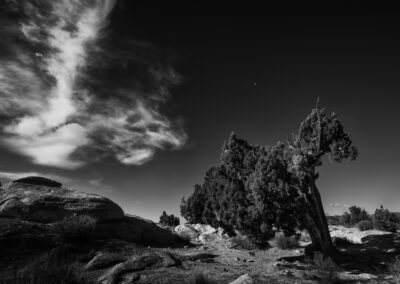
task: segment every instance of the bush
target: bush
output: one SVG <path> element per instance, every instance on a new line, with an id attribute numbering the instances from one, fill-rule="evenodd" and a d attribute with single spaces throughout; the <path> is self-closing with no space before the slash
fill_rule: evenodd
<path id="1" fill-rule="evenodd" d="M 399 226 L 400 222 L 400 220 L 398 216 L 387 209 L 384 209 L 382 205 L 379 209 L 376 209 L 373 219 L 373 227 L 378 230 L 386 231 L 391 232 L 396 232 Z"/>
<path id="2" fill-rule="evenodd" d="M 230 238 L 231 248 L 234 248 L 248 250 L 254 250 L 259 249 L 259 246 L 257 245 L 247 237 L 241 236 L 238 236 Z"/>
<path id="3" fill-rule="evenodd" d="M 62 221 L 57 222 L 53 224 L 52 228 L 53 234 L 54 232 L 61 243 L 82 243 L 90 241 L 93 237 L 96 225 L 96 221 L 93 217 L 85 215 L 73 215 L 63 219 Z"/>
<path id="4" fill-rule="evenodd" d="M 321 283 L 335 283 L 338 279 L 338 275 L 339 267 L 334 263 L 332 259 L 328 257 L 324 257 L 322 253 L 320 252 L 315 252 L 313 256 L 313 262 L 316 268 L 318 275 L 321 279 Z"/>
<path id="5" fill-rule="evenodd" d="M 395 281 L 399 281 L 400 279 L 400 261 L 397 256 L 395 260 L 395 261 L 388 266 L 389 273 L 390 272 L 393 276 Z"/>
<path id="6" fill-rule="evenodd" d="M 370 220 L 370 217 L 366 211 L 360 207 L 356 206 L 353 206 L 349 207 L 349 212 L 344 212 L 341 219 L 342 225 L 349 227 L 351 227 L 355 225 L 359 222 L 365 220 Z"/>
<path id="7" fill-rule="evenodd" d="M 160 217 L 159 223 L 162 225 L 167 226 L 178 226 L 180 223 L 179 217 L 175 217 L 173 214 L 169 215 L 164 211 Z"/>
<path id="8" fill-rule="evenodd" d="M 80 265 L 71 261 L 69 257 L 64 256 L 65 251 L 54 249 L 45 253 L 44 253 L 32 261 L 27 265 L 18 271 L 17 274 L 18 283 L 43 284 L 43 283 L 62 284 L 87 284 L 94 283 L 84 279 L 80 275 Z"/>
<path id="9" fill-rule="evenodd" d="M 363 220 L 361 221 L 356 224 L 356 228 L 357 228 L 361 231 L 369 230 L 373 229 L 373 222 L 370 220 Z"/>
<path id="10" fill-rule="evenodd" d="M 272 241 L 270 242 L 272 245 L 281 249 L 290 249 L 299 247 L 299 244 L 297 239 L 293 236 L 286 236 L 286 235 L 282 233 L 278 233 Z"/>

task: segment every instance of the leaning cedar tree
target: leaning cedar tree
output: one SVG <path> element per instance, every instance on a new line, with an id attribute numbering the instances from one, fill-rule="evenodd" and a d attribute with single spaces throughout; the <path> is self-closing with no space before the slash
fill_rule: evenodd
<path id="1" fill-rule="evenodd" d="M 335 114 L 327 115 L 323 109 L 315 108 L 301 124 L 299 130 L 289 138 L 286 144 L 279 142 L 273 147 L 251 145 L 232 134 L 223 146 L 219 165 L 212 167 L 207 171 L 203 184 L 195 186 L 195 191 L 187 200 L 183 199 L 181 206 L 181 215 L 190 222 L 203 223 L 224 227 L 228 232 L 240 231 L 261 244 L 274 233 L 272 229 L 276 228 L 291 236 L 297 227 L 308 229 L 314 249 L 322 251 L 325 255 L 336 256 L 336 250 L 332 243 L 325 214 L 323 208 L 320 195 L 316 185 L 318 174 L 316 170 L 318 166 L 322 165 L 322 159 L 325 155 L 337 162 L 347 159 L 354 160 L 357 156 L 357 150 Z"/>

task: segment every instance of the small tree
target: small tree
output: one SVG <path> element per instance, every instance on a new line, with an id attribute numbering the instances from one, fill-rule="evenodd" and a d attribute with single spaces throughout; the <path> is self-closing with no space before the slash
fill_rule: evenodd
<path id="1" fill-rule="evenodd" d="M 182 199 L 181 214 L 190 222 L 200 222 L 222 227 L 231 232 L 237 230 L 259 241 L 264 241 L 273 234 L 274 228 L 282 231 L 287 235 L 293 235 L 296 227 L 308 229 L 315 250 L 320 250 L 326 255 L 333 256 L 337 253 L 330 236 L 327 222 L 319 192 L 316 186 L 316 181 L 319 177 L 317 169 L 322 163 L 322 158 L 327 155 L 336 162 L 340 162 L 345 159 L 355 159 L 357 155 L 357 150 L 335 114 L 327 115 L 323 109 L 314 108 L 306 119 L 302 122 L 298 131 L 289 138 L 286 144 L 279 142 L 273 147 L 252 145 L 232 134 L 222 147 L 219 165 L 212 167 L 207 171 L 202 185 L 196 185 L 194 193 L 186 200 Z"/>
<path id="2" fill-rule="evenodd" d="M 373 227 L 379 230 L 392 232 L 396 232 L 399 226 L 400 222 L 400 220 L 398 216 L 387 209 L 384 209 L 382 205 L 379 209 L 376 209 L 373 220 Z"/>
<path id="3" fill-rule="evenodd" d="M 175 217 L 173 214 L 169 215 L 164 211 L 160 217 L 159 223 L 162 225 L 169 226 L 176 226 L 180 224 L 180 222 L 179 217 Z"/>
<path id="4" fill-rule="evenodd" d="M 361 207 L 356 206 L 353 206 L 349 207 L 349 212 L 344 212 L 344 214 L 342 216 L 342 223 L 346 226 L 350 227 L 355 225 L 361 221 L 365 220 L 369 220 L 371 219 L 366 210 L 361 208 Z"/>

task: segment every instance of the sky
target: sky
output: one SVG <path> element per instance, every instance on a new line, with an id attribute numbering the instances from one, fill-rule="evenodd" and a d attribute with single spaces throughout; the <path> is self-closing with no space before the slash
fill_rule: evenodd
<path id="1" fill-rule="evenodd" d="M 400 135 L 396 125 L 400 122 L 400 52 L 400 21 L 395 13 L 384 11 L 367 11 L 358 6 L 348 6 L 346 10 L 322 7 L 273 6 L 259 7 L 226 6 L 178 8 L 167 5 L 148 5 L 137 1 L 87 0 L 27 1 L 5 0 L 0 5 L 0 162 L 0 180 L 4 183 L 17 178 L 32 175 L 40 175 L 56 179 L 69 188 L 103 195 L 117 202 L 126 212 L 157 221 L 163 210 L 178 215 L 181 197 L 192 194 L 194 184 L 201 183 L 207 168 L 218 163 L 222 144 L 232 131 L 252 144 L 273 145 L 295 131 L 319 99 L 319 105 L 337 113 L 359 150 L 359 157 L 355 162 L 330 163 L 327 159 L 321 168 L 318 185 L 327 214 L 341 214 L 351 205 L 361 206 L 371 213 L 381 205 L 393 211 L 400 211 L 400 147 Z"/>

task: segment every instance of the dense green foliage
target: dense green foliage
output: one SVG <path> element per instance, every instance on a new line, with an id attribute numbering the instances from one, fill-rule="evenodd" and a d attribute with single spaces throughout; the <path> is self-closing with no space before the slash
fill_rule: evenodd
<path id="1" fill-rule="evenodd" d="M 314 108 L 311 113 L 302 123 L 297 133 L 292 135 L 286 143 L 278 142 L 274 147 L 252 145 L 232 134 L 222 147 L 219 165 L 213 166 L 207 170 L 203 183 L 196 185 L 193 194 L 181 202 L 181 215 L 191 223 L 204 223 L 222 227 L 229 233 L 234 234 L 236 230 L 260 242 L 264 242 L 273 235 L 276 230 L 282 231 L 287 235 L 293 235 L 296 227 L 307 228 L 312 236 L 313 242 L 317 247 L 332 246 L 325 216 L 319 194 L 315 184 L 318 174 L 315 169 L 322 164 L 322 156 L 327 155 L 337 163 L 347 158 L 356 159 L 357 153 L 348 134 L 344 132 L 342 125 L 335 114 L 327 115 L 323 109 Z"/>
<path id="2" fill-rule="evenodd" d="M 361 221 L 365 220 L 369 220 L 371 219 L 367 212 L 363 209 L 360 207 L 356 206 L 352 206 L 350 207 L 349 208 L 349 212 L 345 212 L 342 216 L 342 224 L 345 226 L 350 227 L 354 226 Z"/>
<path id="3" fill-rule="evenodd" d="M 379 230 L 392 232 L 396 232 L 399 227 L 400 223 L 400 220 L 398 216 L 387 209 L 384 209 L 382 205 L 381 204 L 381 208 L 376 209 L 374 216 L 373 221 L 374 228 Z"/>
<path id="4" fill-rule="evenodd" d="M 180 224 L 180 222 L 179 217 L 175 217 L 173 214 L 169 215 L 164 211 L 160 217 L 159 223 L 162 225 L 167 226 L 176 226 Z"/>
<path id="5" fill-rule="evenodd" d="M 370 220 L 363 220 L 359 222 L 355 225 L 360 231 L 370 230 L 373 229 L 373 222 Z"/>

